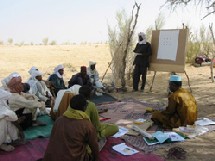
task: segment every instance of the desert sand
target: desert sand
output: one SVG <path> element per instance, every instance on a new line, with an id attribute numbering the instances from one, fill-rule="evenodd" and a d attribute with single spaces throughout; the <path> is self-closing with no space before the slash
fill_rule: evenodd
<path id="1" fill-rule="evenodd" d="M 38 67 L 44 74 L 43 78 L 47 79 L 49 75 L 53 72 L 54 67 L 62 63 L 65 67 L 65 73 L 64 78 L 65 82 L 68 82 L 72 75 L 79 72 L 81 66 L 83 65 L 88 66 L 89 61 L 96 61 L 97 63 L 96 67 L 102 77 L 106 70 L 109 62 L 111 61 L 108 45 L 102 44 L 92 44 L 90 45 L 68 45 L 42 46 L 38 45 L 30 46 L 0 46 L 0 80 L 7 76 L 11 73 L 16 71 L 22 76 L 24 82 L 29 78 L 28 70 L 33 66 Z M 196 68 L 186 63 L 185 70 L 189 77 L 192 93 L 196 99 L 198 104 L 198 117 L 207 117 L 215 118 L 215 83 L 212 83 L 210 79 L 210 66 L 205 66 Z M 167 90 L 169 73 L 163 72 L 158 72 L 156 75 L 153 87 L 152 92 L 149 92 L 153 74 L 152 70 L 151 72 L 148 72 L 146 88 L 144 92 L 132 92 L 131 83 L 128 83 L 128 92 L 124 93 L 112 93 L 113 96 L 119 99 L 126 98 L 133 98 L 150 102 L 159 102 L 167 105 Z M 178 146 L 182 147 L 183 149 L 187 151 L 187 161 L 215 161 L 215 132 L 210 132 L 194 139 L 189 139 L 182 143 L 171 144 L 171 147 Z M 182 76 L 183 82 L 183 87 L 189 90 L 188 81 L 184 73 L 178 73 Z M 163 157 L 167 154 L 168 147 L 167 149 L 160 149 L 153 152 Z M 111 71 L 109 70 L 104 80 L 105 83 L 110 83 L 111 79 Z"/>

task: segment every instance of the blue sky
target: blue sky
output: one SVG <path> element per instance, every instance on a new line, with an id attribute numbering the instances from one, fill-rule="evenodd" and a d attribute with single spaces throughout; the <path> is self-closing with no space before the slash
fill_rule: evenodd
<path id="1" fill-rule="evenodd" d="M 36 43 L 41 43 L 43 38 L 47 37 L 51 40 L 55 40 L 59 43 L 68 42 L 96 42 L 107 41 L 108 37 L 107 28 L 107 23 L 111 26 L 115 26 L 116 22 L 115 18 L 116 12 L 125 9 L 128 14 L 130 14 L 134 3 L 134 0 L 0 0 L 0 40 L 6 42 L 8 38 L 13 38 L 14 42 L 18 43 L 23 41 L 27 43 L 33 42 Z M 192 6 L 184 9 L 180 8 L 175 11 L 177 12 L 172 12 L 165 7 L 159 8 L 164 4 L 165 0 L 137 0 L 137 3 L 142 3 L 138 22 L 137 31 L 145 31 L 150 25 L 154 25 L 154 22 L 160 12 L 164 15 L 166 22 L 164 28 L 168 29 L 180 27 L 183 21 L 185 24 L 189 23 L 196 30 L 203 23 L 207 26 L 214 19 L 214 15 L 202 21 L 200 20 L 204 15 L 203 11 L 199 12 L 197 8 Z"/>

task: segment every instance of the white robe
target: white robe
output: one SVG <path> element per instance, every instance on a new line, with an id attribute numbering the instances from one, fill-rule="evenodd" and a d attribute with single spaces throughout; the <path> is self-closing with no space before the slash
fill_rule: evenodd
<path id="1" fill-rule="evenodd" d="M 48 98 L 46 96 L 46 92 L 48 92 L 48 95 L 51 96 L 52 96 L 51 92 L 50 91 L 46 86 L 45 82 L 44 81 L 40 81 L 33 79 L 29 80 L 27 83 L 29 84 L 31 89 L 30 89 L 29 93 L 30 93 L 35 95 L 40 99 L 38 100 L 47 101 Z"/>
<path id="2" fill-rule="evenodd" d="M 74 85 L 71 87 L 67 89 L 61 90 L 57 93 L 57 95 L 53 109 L 54 112 L 57 112 L 61 101 L 64 95 L 64 93 L 68 92 L 72 93 L 76 95 L 77 94 L 79 94 L 79 90 L 81 86 L 76 84 L 77 85 Z"/>
<path id="3" fill-rule="evenodd" d="M 11 95 L 12 94 L 4 90 L 0 89 L 0 145 L 4 143 L 9 143 L 13 140 L 19 139 L 18 138 L 18 130 L 15 125 L 10 122 L 15 121 L 18 119 L 16 113 L 9 109 L 11 108 L 7 105 L 7 101 Z"/>
<path id="4" fill-rule="evenodd" d="M 96 83 L 95 84 L 95 87 L 98 88 L 103 88 L 102 82 L 99 80 L 99 74 L 97 70 L 96 69 L 92 70 L 89 66 L 87 69 L 87 73 L 89 76 L 92 84 Z"/>
<path id="5" fill-rule="evenodd" d="M 12 94 L 8 101 L 9 103 L 10 108 L 14 111 L 15 111 L 21 108 L 25 108 L 24 112 L 31 112 L 33 116 L 33 120 L 36 120 L 38 113 L 37 109 L 39 108 L 40 110 L 45 111 L 45 102 L 39 102 L 37 97 L 34 95 L 26 93 L 22 93 L 20 94 L 16 93 L 12 93 Z"/>

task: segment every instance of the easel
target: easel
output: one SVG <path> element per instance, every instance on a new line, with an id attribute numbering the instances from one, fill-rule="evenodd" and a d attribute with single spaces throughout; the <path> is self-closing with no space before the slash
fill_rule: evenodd
<path id="1" fill-rule="evenodd" d="M 192 90 L 190 84 L 190 80 L 188 75 L 185 70 L 184 73 L 186 76 L 188 81 L 188 85 L 191 93 L 192 93 Z M 152 89 L 155 78 L 157 71 L 154 71 L 154 74 L 152 79 L 152 83 L 150 88 L 150 92 L 152 92 Z"/>

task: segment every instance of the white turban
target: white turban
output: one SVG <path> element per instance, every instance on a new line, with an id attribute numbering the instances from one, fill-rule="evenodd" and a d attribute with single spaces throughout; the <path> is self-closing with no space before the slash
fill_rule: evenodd
<path id="1" fill-rule="evenodd" d="M 19 73 L 15 72 L 12 73 L 1 81 L 3 86 L 3 87 L 7 87 L 8 82 L 13 78 L 21 77 Z"/>
<path id="2" fill-rule="evenodd" d="M 141 37 L 142 37 L 143 40 L 142 40 L 137 43 L 142 44 L 146 44 L 146 34 L 143 32 L 141 32 L 137 35 Z"/>
<path id="3" fill-rule="evenodd" d="M 89 66 L 97 64 L 95 63 L 97 62 L 89 61 L 89 62 Z"/>
<path id="4" fill-rule="evenodd" d="M 38 70 L 38 68 L 34 66 L 32 66 L 30 70 L 27 72 L 31 75 L 33 74 L 31 73 Z"/>
<path id="5" fill-rule="evenodd" d="M 36 70 L 32 72 L 32 77 L 35 78 L 37 76 L 42 76 L 43 74 L 43 73 L 37 70 Z"/>
<path id="6" fill-rule="evenodd" d="M 55 74 L 58 73 L 58 70 L 63 69 L 64 69 L 64 66 L 61 64 L 58 65 L 58 66 L 54 68 L 54 72 Z"/>

